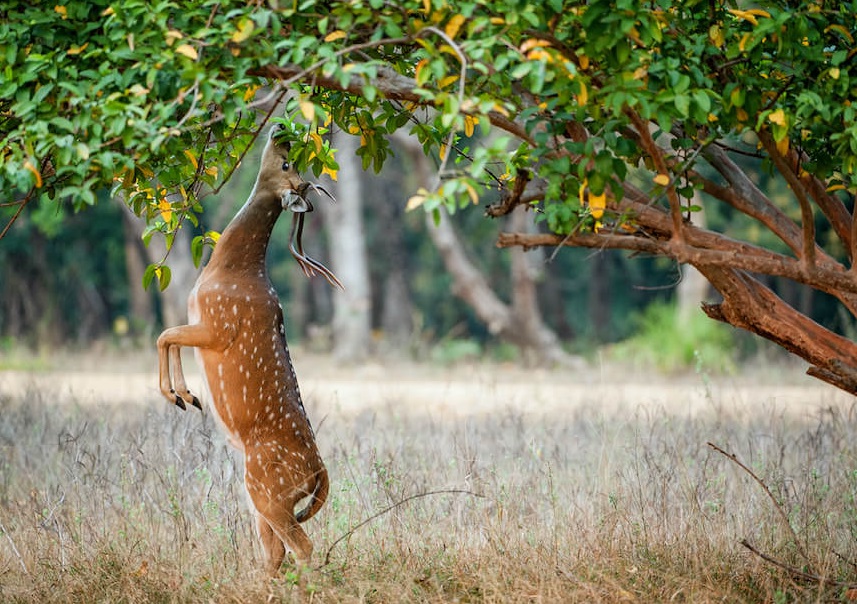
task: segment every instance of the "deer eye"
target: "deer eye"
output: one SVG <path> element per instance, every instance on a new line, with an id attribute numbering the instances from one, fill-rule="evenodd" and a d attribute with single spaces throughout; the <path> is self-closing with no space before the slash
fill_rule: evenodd
<path id="1" fill-rule="evenodd" d="M 282 170 L 284 171 L 288 171 L 290 167 L 290 165 L 287 160 L 282 162 Z"/>

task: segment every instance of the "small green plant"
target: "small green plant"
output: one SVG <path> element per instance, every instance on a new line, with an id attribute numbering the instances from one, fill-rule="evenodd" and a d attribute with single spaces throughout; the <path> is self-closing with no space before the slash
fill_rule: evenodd
<path id="1" fill-rule="evenodd" d="M 706 371 L 727 372 L 735 370 L 735 349 L 731 329 L 706 317 L 700 312 L 681 319 L 675 305 L 670 303 L 653 303 L 633 319 L 638 328 L 632 337 L 612 347 L 610 356 L 619 361 L 632 361 L 636 363 L 651 365 L 668 372 L 693 369 L 699 374 Z"/>
<path id="2" fill-rule="evenodd" d="M 478 342 L 472 339 L 459 339 L 458 338 L 441 341 L 432 349 L 431 356 L 432 361 L 443 364 L 455 364 L 464 361 L 472 361 L 476 360 L 482 356 L 482 347 Z"/>

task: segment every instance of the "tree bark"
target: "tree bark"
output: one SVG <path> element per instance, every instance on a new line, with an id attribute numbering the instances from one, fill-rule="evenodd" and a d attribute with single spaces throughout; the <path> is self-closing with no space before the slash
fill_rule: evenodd
<path id="1" fill-rule="evenodd" d="M 337 160 L 340 167 L 335 187 L 337 202 L 322 205 L 327 224 L 332 270 L 342 282 L 344 289 L 334 291 L 333 338 L 333 354 L 339 361 L 354 362 L 364 359 L 370 353 L 371 333 L 371 293 L 362 212 L 363 208 L 360 161 L 356 154 L 358 143 L 355 137 L 341 131 L 334 134 L 334 146 L 338 149 Z"/>
<path id="2" fill-rule="evenodd" d="M 156 321 L 156 315 L 152 295 L 146 291 L 141 286 L 147 263 L 146 253 L 140 235 L 139 228 L 134 223 L 139 220 L 130 212 L 123 202 L 122 216 L 124 241 L 125 263 L 128 281 L 130 322 L 132 330 L 140 328 L 153 332 Z"/>
<path id="3" fill-rule="evenodd" d="M 446 269 L 453 279 L 453 294 L 465 301 L 474 311 L 492 335 L 516 345 L 538 362 L 570 366 L 581 363 L 563 350 L 558 337 L 543 322 L 536 295 L 535 272 L 523 249 L 513 250 L 512 257 L 513 300 L 510 306 L 498 297 L 485 277 L 469 258 L 452 225 L 446 210 L 442 208 L 438 212 L 441 219 L 436 223 L 432 214 L 426 214 L 426 224 L 428 233 L 439 253 Z M 398 141 L 407 152 L 414 166 L 419 186 L 429 188 L 431 179 L 431 172 L 427 159 L 414 139 L 399 137 Z M 522 209 L 511 217 L 512 225 L 524 228 L 533 221 Z"/>

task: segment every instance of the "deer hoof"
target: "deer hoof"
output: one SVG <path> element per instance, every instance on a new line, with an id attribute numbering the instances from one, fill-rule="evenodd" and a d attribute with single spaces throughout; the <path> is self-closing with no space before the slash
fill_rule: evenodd
<path id="1" fill-rule="evenodd" d="M 193 395 L 192 405 L 202 411 L 202 407 L 198 397 L 194 396 Z"/>
<path id="2" fill-rule="evenodd" d="M 174 404 L 178 407 L 183 410 L 186 410 L 186 406 L 182 398 L 177 394 L 176 393 L 174 389 L 169 390 L 174 397 Z"/>

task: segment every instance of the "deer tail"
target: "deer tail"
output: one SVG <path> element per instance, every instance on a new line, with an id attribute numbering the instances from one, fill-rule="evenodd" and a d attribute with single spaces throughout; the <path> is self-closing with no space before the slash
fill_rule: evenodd
<path id="1" fill-rule="evenodd" d="M 311 495 L 311 499 L 305 508 L 297 512 L 296 517 L 297 521 L 301 523 L 311 518 L 321 509 L 327 498 L 329 490 L 329 480 L 327 470 L 323 467 L 316 475 L 316 482 L 314 491 Z"/>

